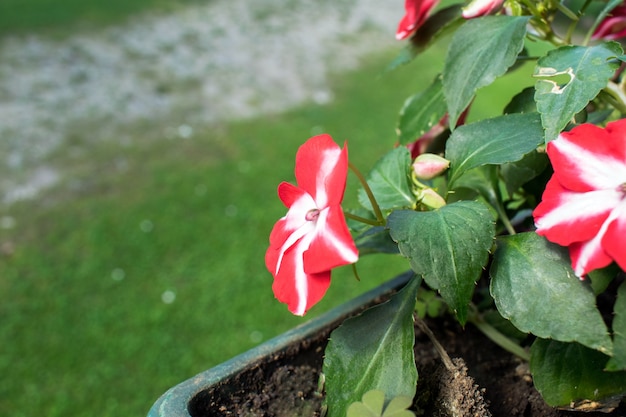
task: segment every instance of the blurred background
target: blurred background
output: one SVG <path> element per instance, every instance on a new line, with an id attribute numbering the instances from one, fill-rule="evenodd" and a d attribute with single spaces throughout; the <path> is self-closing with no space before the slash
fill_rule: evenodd
<path id="1" fill-rule="evenodd" d="M 349 267 L 336 270 L 328 296 L 304 318 L 294 317 L 272 296 L 272 277 L 265 269 L 264 256 L 271 227 L 286 211 L 276 196 L 276 187 L 282 180 L 293 181 L 294 156 L 299 145 L 312 135 L 328 132 L 340 143 L 348 139 L 351 159 L 363 172 L 396 143 L 395 124 L 404 100 L 430 83 L 445 55 L 445 47 L 432 47 L 420 61 L 388 73 L 385 68 L 405 45 L 394 40 L 396 25 L 404 13 L 403 0 L 381 3 L 375 0 L 265 0 L 257 2 L 233 0 L 1 0 L 0 5 L 0 341 L 0 416 L 143 416 L 164 390 L 370 289 L 408 267 L 402 258 L 364 257 L 358 264 L 361 281 L 355 279 Z M 344 207 L 356 207 L 356 180 L 350 176 Z M 486 91 L 483 101 L 500 108 L 508 99 Z"/>

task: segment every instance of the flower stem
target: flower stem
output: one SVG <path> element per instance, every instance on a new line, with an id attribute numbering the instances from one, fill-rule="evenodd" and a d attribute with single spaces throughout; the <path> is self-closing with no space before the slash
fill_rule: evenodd
<path id="1" fill-rule="evenodd" d="M 618 111 L 623 114 L 626 114 L 626 95 L 622 92 L 620 88 L 615 82 L 609 81 L 606 87 L 602 90 L 610 99 L 612 105 L 617 108 Z"/>
<path id="2" fill-rule="evenodd" d="M 381 222 L 377 220 L 367 218 L 359 216 L 349 212 L 344 212 L 345 217 L 362 223 L 374 226 L 381 226 Z"/>
<path id="3" fill-rule="evenodd" d="M 359 181 L 363 187 L 372 206 L 375 215 L 378 222 L 374 225 L 385 225 L 385 220 L 378 204 L 375 198 L 371 189 L 362 173 L 349 161 L 349 167 L 357 177 Z"/>
<path id="4" fill-rule="evenodd" d="M 456 367 L 447 353 L 423 319 L 416 317 L 415 322 L 418 327 L 424 332 L 431 341 L 435 349 L 439 355 L 445 367 L 450 371 L 454 371 Z"/>
<path id="5" fill-rule="evenodd" d="M 526 350 L 516 343 L 501 333 L 495 328 L 486 322 L 486 321 L 476 313 L 470 315 L 468 318 L 468 322 L 474 324 L 485 336 L 502 348 L 511 353 L 526 361 L 530 361 L 530 356 Z"/>

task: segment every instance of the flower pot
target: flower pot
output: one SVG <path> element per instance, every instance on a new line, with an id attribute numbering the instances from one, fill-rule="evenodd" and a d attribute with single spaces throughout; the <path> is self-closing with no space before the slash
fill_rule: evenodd
<path id="1" fill-rule="evenodd" d="M 406 273 L 391 280 L 365 294 L 223 363 L 199 374 L 171 388 L 156 401 L 148 413 L 148 417 L 220 417 L 235 416 L 258 417 L 315 417 L 321 415 L 322 399 L 318 385 L 325 347 L 331 332 L 347 318 L 358 314 L 370 306 L 380 303 L 401 288 L 411 277 L 413 273 Z M 419 378 L 414 405 L 423 413 L 417 415 L 467 417 L 483 416 L 506 417 L 550 417 L 581 416 L 580 412 L 554 409 L 546 405 L 538 392 L 534 388 L 527 364 L 494 344 L 469 323 L 463 329 L 454 318 L 447 316 L 427 320 L 428 325 L 453 360 L 455 368 L 451 370 L 446 368 L 428 336 L 416 326 L 415 355 Z M 593 412 L 584 413 L 584 417 L 626 416 L 626 408 L 623 403 L 611 413 Z"/>
<path id="2" fill-rule="evenodd" d="M 238 415 L 225 408 L 224 404 L 235 398 L 241 399 L 250 391 L 256 391 L 261 395 L 272 396 L 276 393 L 263 393 L 264 388 L 260 382 L 254 382 L 264 375 L 271 374 L 281 365 L 301 366 L 295 373 L 291 367 L 288 376 L 274 373 L 274 377 L 285 385 L 285 379 L 307 372 L 306 380 L 315 387 L 307 393 L 296 387 L 294 393 L 288 401 L 302 412 L 309 407 L 309 399 L 319 407 L 319 397 L 313 398 L 323 358 L 324 349 L 330 332 L 342 323 L 346 318 L 356 315 L 368 307 L 380 302 L 405 284 L 413 274 L 405 273 L 364 294 L 326 313 L 276 337 L 215 367 L 201 373 L 171 388 L 158 399 L 148 413 L 148 417 L 197 417 Z M 293 385 L 292 379 L 288 384 Z M 293 416 L 298 414 L 284 414 Z"/>

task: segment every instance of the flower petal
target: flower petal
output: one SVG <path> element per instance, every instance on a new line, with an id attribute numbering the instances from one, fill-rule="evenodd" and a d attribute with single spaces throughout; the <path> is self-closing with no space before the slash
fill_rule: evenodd
<path id="1" fill-rule="evenodd" d="M 584 192 L 592 190 L 616 188 L 626 181 L 626 140 L 626 118 L 607 125 L 606 130 L 590 124 L 580 125 L 568 132 L 564 132 L 555 140 L 548 143 L 547 152 L 555 171 L 555 175 L 562 186 L 572 191 Z"/>
<path id="2" fill-rule="evenodd" d="M 321 211 L 316 225 L 316 232 L 309 248 L 304 254 L 304 267 L 306 272 L 313 274 L 322 272 L 336 267 L 353 263 L 358 260 L 358 251 L 355 245 L 346 223 L 345 218 L 340 206 L 333 206 L 329 208 Z"/>
<path id="3" fill-rule="evenodd" d="M 623 237 L 626 230 L 626 201 L 622 201 L 618 206 L 614 208 L 599 229 L 596 236 L 585 242 L 575 243 L 570 246 L 570 255 L 572 259 L 572 266 L 575 272 L 579 277 L 583 277 L 592 270 L 602 268 L 609 265 L 615 259 L 621 267 L 626 266 L 626 252 L 623 245 Z"/>
<path id="4" fill-rule="evenodd" d="M 439 0 L 405 0 L 405 14 L 398 26 L 396 36 L 397 41 L 407 38 L 425 22 L 430 12 L 439 2 Z"/>
<path id="5" fill-rule="evenodd" d="M 594 39 L 615 40 L 626 36 L 626 6 L 621 5 L 612 10 L 611 15 L 602 21 L 595 31 L 592 37 Z"/>
<path id="6" fill-rule="evenodd" d="M 622 270 L 626 270 L 626 245 L 623 243 L 626 235 L 626 200 L 624 200 L 612 211 L 611 215 L 607 221 L 608 224 L 606 232 L 602 239 L 602 248 L 615 260 Z"/>
<path id="7" fill-rule="evenodd" d="M 572 192 L 561 186 L 557 179 L 553 176 L 547 185 L 540 203 L 533 212 L 538 234 L 544 236 L 549 240 L 564 246 L 577 242 L 587 241 L 595 236 L 605 220 L 609 217 L 611 210 L 621 202 L 622 194 L 617 190 L 602 190 L 583 193 Z"/>
<path id="8" fill-rule="evenodd" d="M 503 0 L 473 0 L 470 4 L 463 8 L 462 16 L 466 19 L 473 18 L 489 14 L 497 8 L 503 3 Z"/>
<path id="9" fill-rule="evenodd" d="M 295 173 L 298 186 L 310 194 L 316 202 L 317 208 L 322 209 L 330 205 L 338 205 L 342 202 L 346 184 L 348 164 L 347 146 L 342 149 L 333 141 L 330 135 L 322 134 L 311 138 L 300 147 L 296 156 L 296 166 Z"/>
<path id="10" fill-rule="evenodd" d="M 585 277 L 587 273 L 595 269 L 602 268 L 609 265 L 612 261 L 611 257 L 602 249 L 601 240 L 599 236 L 597 236 L 588 241 L 575 243 L 569 246 L 570 257 L 572 261 L 572 267 L 576 275 L 580 278 Z"/>
<path id="11" fill-rule="evenodd" d="M 287 304 L 289 311 L 296 315 L 304 315 L 308 309 L 320 300 L 326 292 L 330 284 L 330 278 L 331 274 L 330 269 L 317 274 L 309 274 L 304 271 L 304 259 L 303 255 L 311 243 L 312 235 L 310 234 L 301 238 L 296 244 L 291 246 L 287 251 L 283 253 L 280 269 L 274 276 L 274 280 L 272 288 L 275 296 L 279 301 Z M 268 249 L 268 255 L 271 259 L 274 255 L 270 254 Z"/>
<path id="12" fill-rule="evenodd" d="M 309 211 L 316 209 L 315 203 L 310 195 L 303 190 L 289 183 L 284 182 L 279 185 L 278 190 L 279 197 L 289 208 L 287 214 L 276 223 L 270 234 L 270 246 L 278 247 L 283 245 L 288 238 L 290 234 L 299 229 L 307 222 L 306 216 Z"/>

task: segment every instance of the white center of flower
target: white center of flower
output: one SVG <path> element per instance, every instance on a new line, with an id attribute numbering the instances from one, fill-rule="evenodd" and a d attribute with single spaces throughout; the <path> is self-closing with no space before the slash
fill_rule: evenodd
<path id="1" fill-rule="evenodd" d="M 306 213 L 305 218 L 308 221 L 314 221 L 319 217 L 320 211 L 319 209 L 312 209 Z"/>

